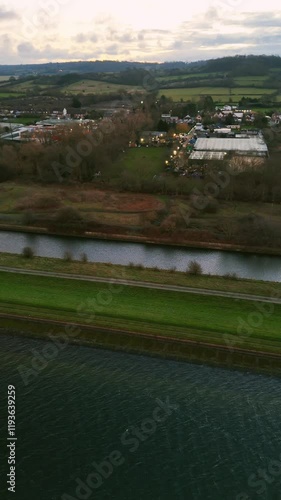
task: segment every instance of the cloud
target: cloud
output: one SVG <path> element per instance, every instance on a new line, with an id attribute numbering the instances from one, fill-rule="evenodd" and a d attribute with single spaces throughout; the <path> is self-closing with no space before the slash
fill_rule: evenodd
<path id="1" fill-rule="evenodd" d="M 118 41 L 120 41 L 122 43 L 126 43 L 126 44 L 134 41 L 135 39 L 135 37 L 131 34 L 133 33 L 125 33 L 121 35 L 116 37 Z"/>
<path id="2" fill-rule="evenodd" d="M 100 58 L 100 54 L 122 58 L 126 53 L 132 59 L 149 61 L 177 59 L 188 61 L 210 57 L 218 57 L 226 55 L 234 55 L 238 53 L 259 53 L 262 45 L 262 52 L 270 54 L 280 52 L 279 29 L 281 22 L 281 16 L 279 12 L 255 13 L 232 12 L 231 16 L 227 15 L 222 10 L 212 7 L 206 11 L 188 21 L 183 21 L 178 27 L 171 30 L 156 28 L 133 30 L 126 26 L 116 24 L 111 17 L 105 17 L 102 24 L 94 26 L 94 31 L 77 35 L 75 39 L 80 45 L 79 49 L 88 53 L 93 50 Z"/>
<path id="3" fill-rule="evenodd" d="M 84 33 L 80 33 L 74 37 L 75 42 L 82 44 L 83 43 L 88 41 L 88 37 Z"/>
<path id="4" fill-rule="evenodd" d="M 235 25 L 257 29 L 264 28 L 273 28 L 275 27 L 280 29 L 281 23 L 281 12 L 276 13 L 270 12 L 265 12 L 263 13 L 247 13 L 247 17 L 241 19 L 231 20 L 226 20 L 226 24 L 231 25 Z"/>
<path id="5" fill-rule="evenodd" d="M 0 64 L 7 64 L 7 60 L 11 64 L 15 55 L 14 50 L 14 42 L 10 35 L 7 33 L 3 33 L 0 37 Z"/>
<path id="6" fill-rule="evenodd" d="M 142 32 L 141 33 L 149 35 L 155 35 L 153 34 L 164 35 L 169 34 L 170 32 L 169 30 L 159 29 L 144 29 L 140 31 Z"/>
<path id="7" fill-rule="evenodd" d="M 119 44 L 113 44 L 108 46 L 104 49 L 107 54 L 114 55 L 118 55 L 120 52 L 120 48 L 121 48 Z"/>
<path id="8" fill-rule="evenodd" d="M 119 59 L 125 56 L 131 58 L 145 60 L 148 55 L 167 49 L 173 40 L 173 35 L 169 30 L 157 29 L 144 29 L 132 31 L 131 29 L 124 26 L 115 25 L 110 18 L 107 25 L 105 21 L 103 25 L 93 26 L 93 31 L 80 33 L 74 37 L 73 41 L 79 44 L 79 50 L 87 52 L 94 51 L 96 57 L 117 56 Z"/>
<path id="9" fill-rule="evenodd" d="M 167 55 L 173 53 L 173 57 L 182 60 L 194 60 L 202 58 L 211 57 L 219 57 L 227 55 L 234 55 L 240 53 L 262 53 L 269 54 L 276 53 L 280 54 L 280 38 L 281 12 L 249 13 L 239 11 L 235 12 L 230 16 L 215 8 L 211 8 L 204 14 L 202 14 L 188 21 L 184 21 L 173 33 L 174 40 L 170 44 Z"/>
<path id="10" fill-rule="evenodd" d="M 95 34 L 88 34 L 80 33 L 74 37 L 74 39 L 77 43 L 82 44 L 86 42 L 90 42 L 95 43 L 98 41 L 99 37 Z"/>
<path id="11" fill-rule="evenodd" d="M 38 53 L 33 45 L 29 42 L 26 42 L 19 44 L 17 48 L 19 54 L 25 56 L 23 55 L 28 55 L 32 53 L 33 54 Z"/>
<path id="12" fill-rule="evenodd" d="M 185 44 L 183 40 L 177 40 L 173 42 L 170 47 L 171 49 L 176 50 L 182 49 L 184 48 L 184 44 Z"/>
<path id="13" fill-rule="evenodd" d="M 20 57 L 25 59 L 26 62 L 30 62 L 35 60 L 38 62 L 45 62 L 59 60 L 73 60 L 75 57 L 74 52 L 70 49 L 58 48 L 50 44 L 47 44 L 41 48 L 36 48 L 33 43 L 28 42 L 24 42 L 17 46 L 17 52 Z M 81 59 L 81 53 L 79 57 L 77 53 L 77 56 Z"/>
<path id="14" fill-rule="evenodd" d="M 41 15 L 39 9 L 35 17 L 40 21 L 35 34 L 31 32 L 29 37 L 22 35 L 22 23 L 27 14 L 23 7 L 21 20 L 15 7 L 17 0 L 10 0 L 10 7 L 0 6 L 0 22 L 15 20 L 19 29 L 10 30 L 11 39 L 8 52 L 3 46 L 1 60 L 6 57 L 6 62 L 42 62 L 58 60 L 72 60 L 100 58 L 125 59 L 147 61 L 181 60 L 188 61 L 245 53 L 281 54 L 281 39 L 280 34 L 281 10 L 276 9 L 269 12 L 269 5 L 264 7 L 265 12 L 249 12 L 243 12 L 241 3 L 240 9 L 234 7 L 231 11 L 223 5 L 235 0 L 222 0 L 218 9 L 218 1 L 208 3 L 210 7 L 193 15 L 195 10 L 181 10 L 181 19 L 178 15 L 179 25 L 171 16 L 171 22 L 162 22 L 161 11 L 157 17 L 151 15 L 146 20 L 146 12 L 143 8 L 143 15 L 137 17 L 137 25 L 130 24 L 129 18 L 124 14 L 115 17 L 107 12 L 91 16 L 84 22 L 74 24 L 75 20 L 70 17 L 63 23 L 61 18 L 69 12 L 62 11 L 60 20 L 51 16 Z M 22 0 L 23 4 L 27 2 L 34 0 Z M 149 2 L 145 0 L 148 12 Z M 131 4 L 127 6 L 131 12 Z M 31 13 L 28 19 L 33 19 Z"/>
<path id="15" fill-rule="evenodd" d="M 18 14 L 13 10 L 7 10 L 5 7 L 1 6 L 0 7 L 0 21 L 7 21 L 14 20 L 19 18 Z"/>

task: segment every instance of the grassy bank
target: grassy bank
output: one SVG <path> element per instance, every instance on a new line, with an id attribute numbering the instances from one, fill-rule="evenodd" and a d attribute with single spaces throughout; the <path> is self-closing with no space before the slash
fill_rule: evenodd
<path id="1" fill-rule="evenodd" d="M 22 269 L 73 274 L 85 276 L 92 276 L 117 279 L 122 278 L 131 281 L 140 281 L 163 284 L 200 288 L 210 290 L 218 290 L 230 292 L 264 296 L 281 296 L 281 283 L 275 282 L 256 281 L 248 279 L 240 279 L 229 276 L 224 277 L 207 275 L 192 275 L 188 273 L 175 271 L 174 269 L 166 270 L 156 268 L 145 268 L 140 265 L 136 266 L 131 265 L 125 266 L 102 263 L 94 263 L 78 261 L 68 261 L 60 259 L 41 257 L 34 257 L 30 259 L 23 258 L 21 255 L 17 255 L 6 253 L 0 253 L 0 266 Z"/>
<path id="2" fill-rule="evenodd" d="M 60 349 L 59 345 L 65 343 L 71 345 L 83 345 L 89 347 L 108 349 L 114 351 L 122 351 L 133 354 L 142 354 L 150 356 L 202 364 L 208 364 L 212 366 L 224 366 L 228 368 L 256 371 L 260 373 L 281 375 L 280 357 L 265 356 L 260 353 L 251 354 L 234 350 L 209 347 L 202 344 L 180 342 L 176 339 L 166 338 L 157 339 L 151 335 L 127 334 L 120 332 L 107 332 L 79 325 L 59 325 L 49 322 L 44 322 L 25 320 L 6 319 L 1 321 L 0 334 L 17 336 L 37 339 L 45 342 L 49 340 L 53 342 L 55 337 L 57 344 L 57 355 L 59 355 Z M 53 335 L 50 340 L 49 334 Z"/>
<path id="3" fill-rule="evenodd" d="M 1 272 L 0 313 L 21 315 L 26 317 L 60 321 L 91 326 L 96 329 L 100 327 L 156 335 L 163 337 L 215 344 L 277 353 L 281 353 L 281 338 L 280 334 L 281 314 L 281 305 L 274 305 L 270 314 L 261 312 L 262 304 L 247 301 L 167 291 L 80 281 L 46 277 L 13 274 Z M 257 325 L 251 326 L 256 317 L 259 312 L 259 320 Z"/>
<path id="4" fill-rule="evenodd" d="M 0 272 L 1 285 L 0 300 L 0 332 L 48 340 L 49 331 L 60 338 L 61 334 L 67 334 L 69 344 L 79 344 L 173 359 L 204 363 L 277 374 L 281 373 L 280 360 L 270 355 L 281 355 L 281 305 L 267 305 L 252 302 L 141 288 L 23 275 Z M 67 262 L 57 259 L 38 258 L 29 259 L 9 254 L 0 254 L 0 265 L 22 268 L 104 277 L 111 277 L 152 282 L 249 293 L 272 296 L 281 294 L 281 284 L 259 282 L 207 276 L 193 276 L 182 273 L 113 265 L 78 262 Z M 17 317 L 5 317 L 5 314 L 24 316 L 25 319 Z M 79 325 L 72 329 L 73 324 Z"/>

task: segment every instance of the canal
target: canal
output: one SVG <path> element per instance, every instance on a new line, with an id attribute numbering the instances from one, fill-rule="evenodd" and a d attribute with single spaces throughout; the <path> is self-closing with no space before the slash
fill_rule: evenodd
<path id="1" fill-rule="evenodd" d="M 74 237 L 40 235 L 2 231 L 0 235 L 0 252 L 6 252 L 20 254 L 25 246 L 29 246 L 33 248 L 35 255 L 45 257 L 63 258 L 66 252 L 70 252 L 73 258 L 79 260 L 82 254 L 86 254 L 89 262 L 100 262 L 124 265 L 135 264 L 141 264 L 146 267 L 157 267 L 163 269 L 169 269 L 174 268 L 179 271 L 185 271 L 190 261 L 195 260 L 201 264 L 204 273 L 214 275 L 222 275 L 235 273 L 239 277 L 260 280 L 281 282 L 281 257 L 235 252 L 228 252 L 212 250 L 196 249 L 181 247 L 114 241 L 96 240 Z"/>

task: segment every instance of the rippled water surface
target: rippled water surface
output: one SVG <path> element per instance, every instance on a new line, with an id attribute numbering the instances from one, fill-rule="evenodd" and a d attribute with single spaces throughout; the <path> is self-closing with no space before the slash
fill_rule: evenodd
<path id="1" fill-rule="evenodd" d="M 279 379 L 182 363 L 74 346 L 69 346 L 59 351 L 39 341 L 1 335 L 0 342 L 1 421 L 5 422 L 6 408 L 6 388 L 9 383 L 15 385 L 17 393 L 17 493 L 8 496 L 3 489 L 3 474 L 1 474 L 1 499 L 14 498 L 21 500 L 74 500 L 78 498 L 108 500 L 209 500 L 280 499 L 279 492 L 281 475 L 270 476 L 271 484 L 259 481 L 256 475 L 252 477 L 252 485 L 248 486 L 248 478 L 260 469 L 267 469 L 273 460 L 278 460 L 281 452 L 280 387 Z M 99 488 L 75 492 L 78 477 L 83 482 L 95 471 L 93 461 L 99 466 L 115 450 L 122 464 L 114 467 L 107 479 L 103 479 Z M 6 474 L 4 451 L 6 447 L 5 423 L 1 428 L 1 469 Z M 46 364 L 39 356 L 43 353 L 54 359 Z M 170 410 L 157 409 L 167 402 L 171 405 Z M 160 415 L 161 422 L 151 418 Z M 257 494 L 264 485 L 262 496 Z M 238 497 L 243 492 L 249 496 Z M 25 377 L 26 386 L 19 372 Z"/>

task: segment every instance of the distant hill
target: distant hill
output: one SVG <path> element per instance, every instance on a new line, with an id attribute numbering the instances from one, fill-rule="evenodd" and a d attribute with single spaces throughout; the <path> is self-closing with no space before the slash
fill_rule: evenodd
<path id="1" fill-rule="evenodd" d="M 62 106 L 69 108 L 72 96 L 78 96 L 78 100 L 83 107 L 91 106 L 99 102 L 123 99 L 126 93 L 128 98 L 134 96 L 138 98 L 140 93 L 162 96 L 176 102 L 200 101 L 204 96 L 211 96 L 215 103 L 220 104 L 232 102 L 236 104 L 242 102 L 244 106 L 256 107 L 268 109 L 278 109 L 281 102 L 281 56 L 244 56 L 239 55 L 232 57 L 227 57 L 190 63 L 178 61 L 159 63 L 145 63 L 125 61 L 88 61 L 22 65 L 0 65 L 1 87 L 1 101 L 5 101 L 5 106 L 11 105 L 12 109 L 20 108 L 27 97 L 35 108 L 39 106 L 42 100 L 67 99 Z"/>
<path id="2" fill-rule="evenodd" d="M 151 63 L 124 61 L 87 61 L 56 63 L 38 64 L 4 65 L 0 65 L 0 76 L 37 76 L 44 75 L 57 76 L 71 73 L 82 74 L 90 74 L 97 73 L 101 74 L 110 73 L 119 73 L 133 69 L 165 72 L 163 73 L 173 75 L 197 72 L 203 72 L 207 73 L 224 72 L 231 76 L 260 76 L 267 75 L 270 69 L 281 70 L 281 57 L 261 55 L 260 56 L 248 55 L 243 56 L 237 55 L 238 56 L 220 58 L 203 61 L 191 62 L 175 61 L 160 63 Z"/>
<path id="3" fill-rule="evenodd" d="M 233 57 L 226 57 L 210 60 L 205 63 L 204 68 L 204 72 L 227 72 L 231 76 L 265 76 L 270 69 L 281 69 L 281 57 L 277 56 L 270 56 L 262 55 L 258 56 L 248 55 L 238 55 Z"/>
<path id="4" fill-rule="evenodd" d="M 190 69 L 198 65 L 198 63 L 187 63 L 179 61 L 159 63 L 147 63 L 123 61 L 81 61 L 79 62 L 51 63 L 43 64 L 2 65 L 0 65 L 0 75 L 4 76 L 9 75 L 19 76 L 30 75 L 40 75 L 44 74 L 49 75 L 56 75 L 60 73 L 114 73 L 124 71 L 132 68 L 152 70 L 168 70 L 177 69 L 181 70 L 186 69 Z"/>

